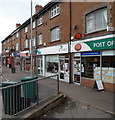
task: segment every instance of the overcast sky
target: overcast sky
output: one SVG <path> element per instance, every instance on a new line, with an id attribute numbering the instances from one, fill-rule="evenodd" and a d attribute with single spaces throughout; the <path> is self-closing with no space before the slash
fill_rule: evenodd
<path id="1" fill-rule="evenodd" d="M 5 36 L 6 37 L 12 32 L 16 29 L 16 23 L 21 23 L 21 24 L 27 20 L 29 17 L 30 19 L 31 13 L 31 0 L 0 0 L 0 54 L 1 52 L 1 41 L 4 40 Z M 35 12 L 35 5 L 38 4 L 42 5 L 43 6 L 47 4 L 50 0 L 32 0 L 33 2 L 33 15 Z"/>

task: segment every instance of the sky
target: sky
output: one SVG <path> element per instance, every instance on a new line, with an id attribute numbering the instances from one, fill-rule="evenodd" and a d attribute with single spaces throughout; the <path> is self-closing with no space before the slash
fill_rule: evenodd
<path id="1" fill-rule="evenodd" d="M 21 23 L 21 24 L 25 22 L 27 19 L 31 17 L 31 0 L 0 0 L 0 52 L 1 54 L 1 49 L 2 49 L 1 45 L 1 41 L 5 39 L 8 35 L 16 29 L 16 23 Z M 43 6 L 47 4 L 50 0 L 32 0 L 33 6 L 33 15 L 35 12 L 35 5 L 38 4 Z"/>

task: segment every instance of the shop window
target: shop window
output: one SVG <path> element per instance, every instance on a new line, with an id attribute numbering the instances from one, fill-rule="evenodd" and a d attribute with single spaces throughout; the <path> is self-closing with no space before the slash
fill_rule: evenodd
<path id="1" fill-rule="evenodd" d="M 57 54 L 57 56 L 55 55 L 51 55 L 53 56 L 46 56 L 46 71 L 50 73 L 57 73 L 58 71 L 59 58 Z"/>
<path id="2" fill-rule="evenodd" d="M 102 67 L 111 67 L 115 68 L 115 56 L 103 56 L 102 59 Z"/>
<path id="3" fill-rule="evenodd" d="M 89 33 L 97 31 L 102 30 L 107 28 L 107 8 L 102 8 L 104 9 L 99 9 L 92 12 L 86 15 L 86 33 Z"/>
<path id="4" fill-rule="evenodd" d="M 81 65 L 84 70 L 81 72 L 81 75 L 82 77 L 91 78 L 93 79 L 94 77 L 94 70 L 96 67 L 100 67 L 100 57 L 99 56 L 95 57 L 97 56 L 93 57 L 82 57 L 82 64 Z"/>

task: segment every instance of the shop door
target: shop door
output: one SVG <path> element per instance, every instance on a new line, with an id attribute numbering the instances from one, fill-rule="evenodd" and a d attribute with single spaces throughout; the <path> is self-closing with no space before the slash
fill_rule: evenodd
<path id="1" fill-rule="evenodd" d="M 42 57 L 38 57 L 38 74 L 42 75 L 43 73 L 43 66 Z"/>
<path id="2" fill-rule="evenodd" d="M 22 71 L 25 71 L 25 59 L 23 59 L 22 62 Z"/>
<path id="3" fill-rule="evenodd" d="M 61 59 L 60 60 L 60 68 L 59 66 L 60 72 L 60 80 L 65 82 L 69 82 L 69 68 L 70 70 L 69 63 L 69 59 L 65 58 Z"/>
<path id="4" fill-rule="evenodd" d="M 80 59 L 74 59 L 74 83 L 79 84 L 80 84 L 81 78 L 81 71 L 80 67 L 81 69 Z"/>

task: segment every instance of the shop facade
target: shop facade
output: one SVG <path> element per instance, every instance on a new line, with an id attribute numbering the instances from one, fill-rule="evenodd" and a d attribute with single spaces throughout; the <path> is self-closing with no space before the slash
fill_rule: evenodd
<path id="1" fill-rule="evenodd" d="M 30 71 L 30 67 L 31 63 L 29 50 L 25 50 L 27 51 L 21 51 L 20 54 L 20 62 L 21 70 L 24 71 Z"/>
<path id="2" fill-rule="evenodd" d="M 45 76 L 49 76 L 54 75 L 58 73 L 59 73 L 60 76 L 59 77 L 60 80 L 65 82 L 69 82 L 69 62 L 68 47 L 68 43 L 64 44 L 62 44 L 54 46 L 47 47 L 36 50 L 38 51 L 37 53 L 38 57 L 37 55 L 38 61 L 38 74 Z"/>
<path id="3" fill-rule="evenodd" d="M 115 35 L 113 34 L 109 34 L 111 35 L 106 35 L 83 40 L 79 41 L 75 41 L 71 43 L 71 48 L 73 55 L 73 81 L 76 85 L 77 84 L 85 86 L 92 88 L 93 88 L 96 79 L 97 80 L 101 80 L 104 86 L 104 89 L 108 91 L 114 91 L 115 83 L 114 79 L 115 79 L 115 42 Z"/>

